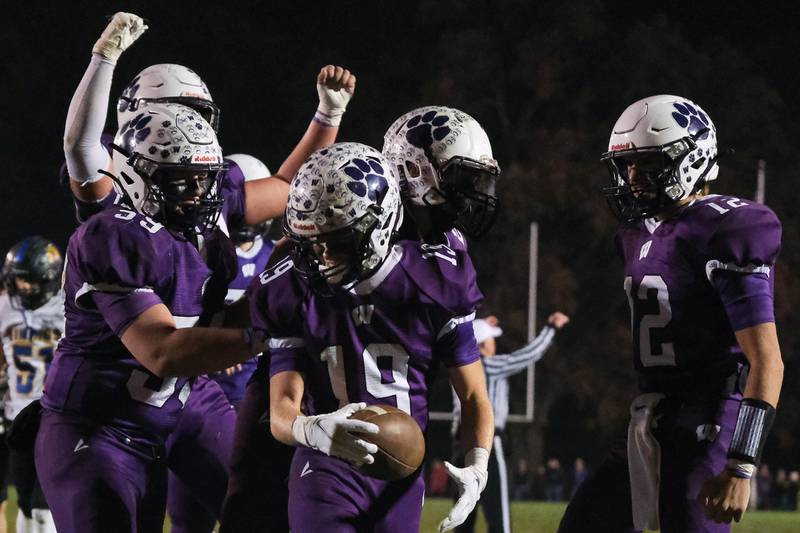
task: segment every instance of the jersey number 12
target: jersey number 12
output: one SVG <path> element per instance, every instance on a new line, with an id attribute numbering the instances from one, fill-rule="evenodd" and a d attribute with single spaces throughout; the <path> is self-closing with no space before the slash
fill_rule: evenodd
<path id="1" fill-rule="evenodd" d="M 638 347 L 638 354 L 643 367 L 664 366 L 676 366 L 674 345 L 670 342 L 664 342 L 654 345 L 651 336 L 656 330 L 664 331 L 672 319 L 672 313 L 667 286 L 662 277 L 657 275 L 645 275 L 639 284 L 636 294 L 633 293 L 633 281 L 631 276 L 627 276 L 624 281 L 624 287 L 630 308 L 631 314 L 631 326 L 635 351 Z M 651 296 L 651 290 L 655 292 L 658 308 L 658 313 L 642 313 L 642 307 L 652 301 Z"/>

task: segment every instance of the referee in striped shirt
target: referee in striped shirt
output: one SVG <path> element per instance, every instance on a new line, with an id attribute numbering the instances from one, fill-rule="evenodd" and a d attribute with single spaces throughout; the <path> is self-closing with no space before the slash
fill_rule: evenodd
<path id="1" fill-rule="evenodd" d="M 483 507 L 489 533 L 510 533 L 510 516 L 507 472 L 502 442 L 504 438 L 509 406 L 509 377 L 524 370 L 532 363 L 539 361 L 554 341 L 556 332 L 569 322 L 569 316 L 557 311 L 550 315 L 546 325 L 535 339 L 522 348 L 509 354 L 496 355 L 496 347 L 495 338 L 502 334 L 496 318 L 476 319 L 473 323 L 474 333 L 479 347 L 484 368 L 489 396 L 493 406 L 495 426 L 495 435 L 488 468 L 489 475 L 486 487 L 479 502 Z M 452 434 L 457 439 L 461 412 L 458 398 L 453 394 L 454 405 Z M 459 533 L 472 533 L 477 515 L 477 507 L 465 522 L 455 530 Z M 459 460 L 463 458 L 463 451 L 458 449 Z"/>

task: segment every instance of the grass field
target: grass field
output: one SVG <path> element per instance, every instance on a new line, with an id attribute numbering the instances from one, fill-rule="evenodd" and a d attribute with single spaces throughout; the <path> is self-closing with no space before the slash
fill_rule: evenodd
<path id="1" fill-rule="evenodd" d="M 539 502 L 512 502 L 512 530 L 516 533 L 555 533 L 565 505 Z M 752 512 L 747 514 L 742 524 L 734 524 L 733 533 L 800 533 L 800 512 L 793 513 L 777 512 Z M 450 511 L 452 503 L 449 499 L 435 498 L 426 499 L 422 519 L 421 532 L 428 533 L 437 531 L 438 522 Z M 16 495 L 12 486 L 9 490 L 8 533 L 15 533 Z M 487 533 L 483 517 L 479 516 L 476 533 Z M 165 523 L 164 532 L 169 532 L 169 525 Z"/>
<path id="2" fill-rule="evenodd" d="M 555 533 L 565 505 L 540 502 L 513 502 L 511 510 L 512 516 L 512 530 L 516 533 Z M 768 512 L 753 512 L 746 515 L 742 523 L 733 525 L 733 533 L 800 533 L 800 512 L 794 513 Z M 437 531 L 438 522 L 448 513 L 452 504 L 448 499 L 426 499 L 423 515 L 421 531 L 425 533 Z M 476 529 L 476 533 L 486 533 L 486 528 L 481 515 Z"/>

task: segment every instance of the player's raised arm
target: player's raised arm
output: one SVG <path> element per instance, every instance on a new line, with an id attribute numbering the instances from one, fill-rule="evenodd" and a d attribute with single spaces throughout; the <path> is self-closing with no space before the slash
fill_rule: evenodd
<path id="1" fill-rule="evenodd" d="M 148 29 L 142 18 L 130 13 L 117 12 L 112 18 L 93 48 L 90 63 L 70 103 L 65 128 L 63 143 L 71 190 L 80 201 L 93 202 L 103 199 L 111 192 L 113 185 L 111 179 L 101 174 L 98 170 L 110 170 L 111 160 L 108 152 L 101 143 L 101 136 L 105 125 L 108 102 L 115 65 L 120 55 L 138 39 Z"/>
<path id="2" fill-rule="evenodd" d="M 356 78 L 349 70 L 339 66 L 327 65 L 320 70 L 316 80 L 319 99 L 319 105 L 314 117 L 303 137 L 275 174 L 278 180 L 256 180 L 246 183 L 245 224 L 256 224 L 282 215 L 286 207 L 289 184 L 305 160 L 315 151 L 335 142 L 343 114 L 355 90 Z"/>

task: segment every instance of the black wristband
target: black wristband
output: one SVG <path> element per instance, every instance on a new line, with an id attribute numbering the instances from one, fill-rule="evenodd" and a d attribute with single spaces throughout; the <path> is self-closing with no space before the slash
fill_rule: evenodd
<path id="1" fill-rule="evenodd" d="M 728 457 L 757 465 L 760 463 L 761 455 L 776 412 L 775 408 L 767 402 L 753 398 L 744 398 L 741 403 L 732 441 L 728 453 Z"/>

